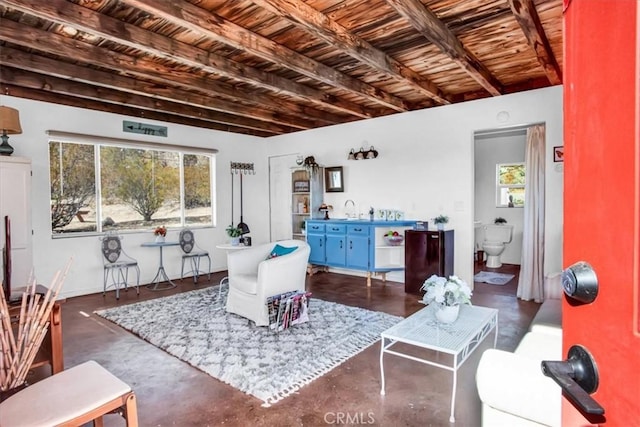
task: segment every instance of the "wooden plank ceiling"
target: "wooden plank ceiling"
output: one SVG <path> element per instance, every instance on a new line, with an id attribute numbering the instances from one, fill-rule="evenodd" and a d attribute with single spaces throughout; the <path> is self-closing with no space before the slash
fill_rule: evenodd
<path id="1" fill-rule="evenodd" d="M 562 0 L 0 0 L 0 78 L 3 94 L 97 110 L 263 137 L 554 85 L 562 84 Z"/>

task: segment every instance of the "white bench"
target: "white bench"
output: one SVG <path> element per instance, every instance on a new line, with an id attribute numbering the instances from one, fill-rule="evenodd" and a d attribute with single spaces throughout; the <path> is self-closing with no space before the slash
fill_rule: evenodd
<path id="1" fill-rule="evenodd" d="M 32 426 L 79 426 L 92 420 L 97 427 L 103 427 L 102 416 L 121 408 L 128 427 L 138 427 L 137 410 L 135 394 L 129 386 L 94 361 L 88 361 L 47 378 L 29 386 L 0 403 L 0 426 L 5 427 Z"/>

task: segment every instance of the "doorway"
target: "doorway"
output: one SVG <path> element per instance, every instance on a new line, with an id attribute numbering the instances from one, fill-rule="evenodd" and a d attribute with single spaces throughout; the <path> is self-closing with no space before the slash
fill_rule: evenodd
<path id="1" fill-rule="evenodd" d="M 492 129 L 474 132 L 474 246 L 475 250 L 474 259 L 474 275 L 482 271 L 504 274 L 515 276 L 505 284 L 497 285 L 474 281 L 474 291 L 479 292 L 512 295 L 516 294 L 523 248 L 524 209 L 516 205 L 512 206 L 501 204 L 501 196 L 497 178 L 499 165 L 524 164 L 527 138 L 527 125 L 512 128 Z M 497 268 L 487 268 L 486 263 L 486 255 L 482 249 L 482 242 L 484 238 L 484 225 L 493 224 L 496 218 L 502 218 L 506 220 L 507 224 L 513 226 L 512 240 L 505 248 L 500 257 L 503 266 Z"/>

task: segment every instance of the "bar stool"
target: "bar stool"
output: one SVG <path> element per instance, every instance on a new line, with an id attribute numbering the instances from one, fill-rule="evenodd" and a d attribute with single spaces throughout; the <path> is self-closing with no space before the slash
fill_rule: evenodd
<path id="1" fill-rule="evenodd" d="M 97 427 L 103 427 L 102 416 L 120 409 L 128 427 L 138 427 L 136 399 L 132 388 L 94 361 L 88 361 L 35 383 L 29 386 L 0 403 L 0 425 L 4 427 L 27 426 L 79 426 L 92 420 Z"/>

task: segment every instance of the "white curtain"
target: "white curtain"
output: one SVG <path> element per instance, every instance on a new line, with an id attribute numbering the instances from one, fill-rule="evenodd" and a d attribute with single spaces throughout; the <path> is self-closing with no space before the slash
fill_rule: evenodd
<path id="1" fill-rule="evenodd" d="M 544 298 L 543 292 L 544 276 L 544 260 L 545 186 L 545 125 L 535 125 L 527 129 L 527 141 L 525 151 L 525 161 L 526 175 L 522 255 L 517 294 L 518 298 L 528 301 L 542 302 Z"/>

